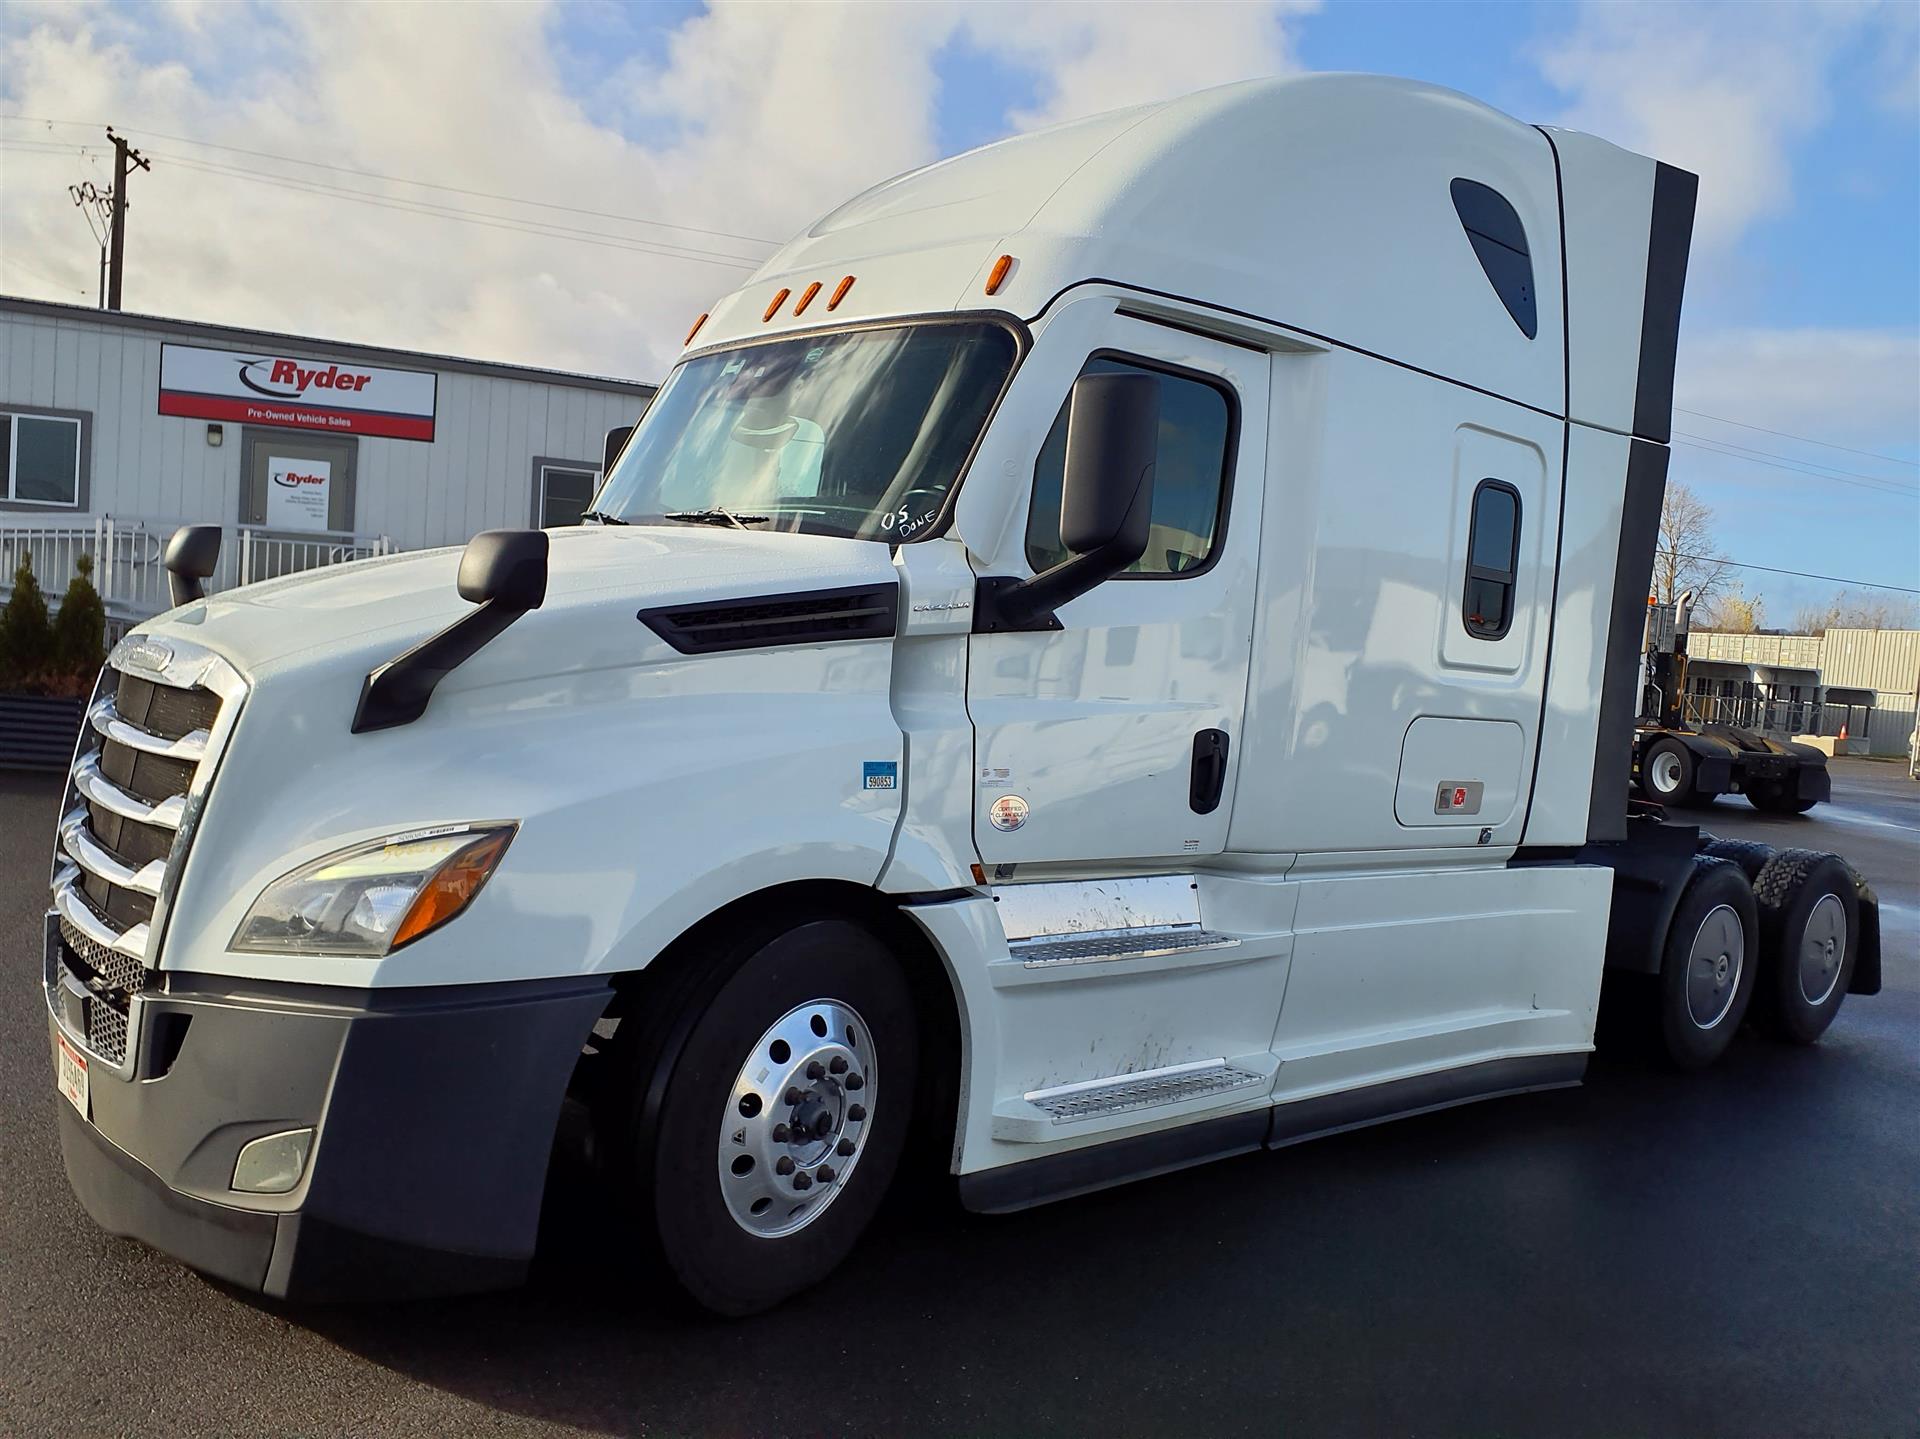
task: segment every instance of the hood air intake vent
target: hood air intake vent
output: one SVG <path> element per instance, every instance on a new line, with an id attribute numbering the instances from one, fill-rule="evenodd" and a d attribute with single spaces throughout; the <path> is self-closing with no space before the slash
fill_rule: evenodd
<path id="1" fill-rule="evenodd" d="M 898 586 L 890 583 L 642 609 L 637 617 L 682 654 L 704 654 L 731 650 L 861 639 L 892 638 L 896 629 Z"/>

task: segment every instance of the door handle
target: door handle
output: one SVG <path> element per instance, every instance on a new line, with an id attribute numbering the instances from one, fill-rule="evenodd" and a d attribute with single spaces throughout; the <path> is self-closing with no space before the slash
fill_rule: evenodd
<path id="1" fill-rule="evenodd" d="M 1223 730 L 1206 728 L 1194 736 L 1190 785 L 1190 807 L 1197 814 L 1210 814 L 1217 808 L 1223 793 L 1230 739 Z"/>

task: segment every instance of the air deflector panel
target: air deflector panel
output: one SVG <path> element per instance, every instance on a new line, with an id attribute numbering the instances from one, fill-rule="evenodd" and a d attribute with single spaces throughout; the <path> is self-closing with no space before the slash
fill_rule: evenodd
<path id="1" fill-rule="evenodd" d="M 1519 328 L 1530 340 L 1537 332 L 1537 313 L 1531 256 L 1524 228 L 1514 207 L 1494 189 L 1475 181 L 1457 177 L 1451 182 L 1450 191 L 1457 214 L 1487 279 Z"/>

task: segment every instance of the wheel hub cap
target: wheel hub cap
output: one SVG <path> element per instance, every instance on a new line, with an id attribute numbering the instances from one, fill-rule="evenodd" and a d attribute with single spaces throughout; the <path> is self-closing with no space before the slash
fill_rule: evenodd
<path id="1" fill-rule="evenodd" d="M 877 1068 L 872 1038 L 859 1014 L 846 1003 L 822 998 L 792 1009 L 764 1033 L 738 1071 L 721 1119 L 718 1146 L 719 1181 L 730 1215 L 749 1233 L 769 1239 L 792 1234 L 818 1218 L 843 1188 L 865 1150 L 876 1093 Z"/>
<path id="2" fill-rule="evenodd" d="M 1730 906 L 1719 905 L 1704 918 L 1690 948 L 1687 969 L 1686 998 L 1690 1020 L 1701 1030 L 1711 1030 L 1725 1018 L 1737 993 L 1744 960 L 1744 929 L 1739 916 Z"/>
<path id="3" fill-rule="evenodd" d="M 1838 982 L 1840 970 L 1846 952 L 1847 928 L 1844 906 L 1838 897 L 1829 892 L 1818 901 L 1809 916 L 1801 948 L 1799 979 L 1802 994 L 1810 1005 L 1820 1005 L 1831 995 Z"/>

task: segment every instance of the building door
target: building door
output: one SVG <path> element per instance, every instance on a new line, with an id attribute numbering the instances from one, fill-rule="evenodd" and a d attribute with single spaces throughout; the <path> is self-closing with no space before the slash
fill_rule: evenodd
<path id="1" fill-rule="evenodd" d="M 968 706 L 976 727 L 975 837 L 980 856 L 990 864 L 1179 859 L 1221 852 L 1225 846 L 1245 707 L 1271 362 L 1266 354 L 1111 313 L 1095 326 L 1072 369 L 1056 367 L 1045 404 L 1058 407 L 1030 464 L 1031 488 L 1022 559 L 1034 574 L 1061 560 L 1059 518 L 1068 393 L 1076 372 L 1145 372 L 1160 378 L 1160 433 L 1149 548 L 1137 565 L 1059 608 L 1059 630 L 975 635 L 968 671 Z"/>
<path id="2" fill-rule="evenodd" d="M 279 536 L 353 532 L 355 521 L 355 464 L 358 442 L 355 437 L 304 433 L 298 431 L 249 426 L 243 429 L 242 482 L 238 517 L 241 524 L 260 527 Z"/>

